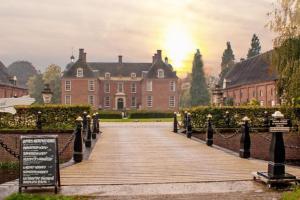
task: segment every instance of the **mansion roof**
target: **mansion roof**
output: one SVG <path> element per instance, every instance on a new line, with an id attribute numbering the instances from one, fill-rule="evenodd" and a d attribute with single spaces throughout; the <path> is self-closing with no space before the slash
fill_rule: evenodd
<path id="1" fill-rule="evenodd" d="M 78 60 L 74 63 L 69 63 L 64 71 L 63 78 L 67 78 L 76 77 L 78 67 L 83 69 L 83 78 L 100 77 L 104 77 L 106 73 L 110 73 L 110 77 L 130 77 L 132 73 L 136 73 L 136 77 L 143 77 L 143 74 L 147 76 L 147 78 L 156 78 L 157 70 L 162 68 L 164 71 L 164 76 L 167 78 L 177 78 L 176 73 L 173 69 L 171 65 L 167 63 L 162 61 L 161 56 L 161 52 L 159 49 L 153 58 L 153 62 L 146 63 L 142 63 L 122 62 L 122 56 L 119 56 L 119 62 L 86 62 L 86 53 L 83 52 L 83 49 L 79 49 L 79 56 Z"/>
<path id="2" fill-rule="evenodd" d="M 271 56 L 272 52 L 270 51 L 253 57 L 235 64 L 225 76 L 224 82 L 225 80 L 226 82 L 226 88 L 230 88 L 239 86 L 243 85 L 259 83 L 273 81 L 277 79 L 277 75 L 276 71 L 272 68 L 271 63 Z"/>

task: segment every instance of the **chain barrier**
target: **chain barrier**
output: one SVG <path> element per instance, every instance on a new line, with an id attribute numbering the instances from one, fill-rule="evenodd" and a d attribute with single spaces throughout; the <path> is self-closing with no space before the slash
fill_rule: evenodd
<path id="1" fill-rule="evenodd" d="M 214 132 L 221 136 L 224 140 L 233 138 L 234 137 L 240 133 L 240 129 L 235 129 L 235 133 L 231 135 L 227 136 L 219 132 L 217 128 L 213 126 L 213 128 Z"/>
<path id="2" fill-rule="evenodd" d="M 9 148 L 7 144 L 6 145 L 2 139 L 0 139 L 0 146 L 7 152 L 11 155 L 18 159 L 20 159 L 20 155 L 10 148 Z"/>
<path id="3" fill-rule="evenodd" d="M 59 156 L 61 156 L 66 150 L 73 141 L 74 140 L 76 131 L 74 132 L 73 133 L 69 138 L 67 142 L 59 153 Z"/>

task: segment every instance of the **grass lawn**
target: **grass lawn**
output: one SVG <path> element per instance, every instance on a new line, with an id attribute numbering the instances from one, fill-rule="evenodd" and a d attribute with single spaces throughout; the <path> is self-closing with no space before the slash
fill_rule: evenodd
<path id="1" fill-rule="evenodd" d="M 173 118 L 147 118 L 143 119 L 100 119 L 100 123 L 103 122 L 173 122 Z"/>
<path id="2" fill-rule="evenodd" d="M 15 193 L 5 198 L 5 200 L 87 200 L 92 198 L 89 198 L 81 196 L 69 196 L 55 195 L 37 194 Z"/>
<path id="3" fill-rule="evenodd" d="M 284 192 L 282 198 L 282 200 L 299 200 L 300 198 L 300 187 L 296 187 L 292 192 Z"/>

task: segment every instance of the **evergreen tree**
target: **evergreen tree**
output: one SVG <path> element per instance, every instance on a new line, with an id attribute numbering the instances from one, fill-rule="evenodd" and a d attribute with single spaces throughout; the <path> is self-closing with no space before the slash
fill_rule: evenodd
<path id="1" fill-rule="evenodd" d="M 247 58 L 250 58 L 259 54 L 260 54 L 261 47 L 259 39 L 256 34 L 254 34 L 251 41 L 251 47 L 248 51 Z"/>
<path id="2" fill-rule="evenodd" d="M 44 88 L 43 75 L 40 73 L 38 73 L 38 74 L 31 77 L 29 79 L 27 83 L 28 88 L 30 97 L 35 98 L 35 103 L 39 104 L 43 104 L 43 102 L 42 93 L 41 93 Z"/>
<path id="3" fill-rule="evenodd" d="M 209 103 L 209 95 L 203 69 L 203 65 L 202 56 L 200 53 L 199 49 L 198 49 L 194 56 L 192 71 L 192 78 L 190 91 L 191 99 L 191 106 L 206 105 Z"/>
<path id="4" fill-rule="evenodd" d="M 221 71 L 219 75 L 219 85 L 222 85 L 223 83 L 224 78 L 227 73 L 231 68 L 234 64 L 235 57 L 234 56 L 232 48 L 230 42 L 228 42 L 226 43 L 227 47 L 224 51 L 223 53 L 221 65 Z"/>

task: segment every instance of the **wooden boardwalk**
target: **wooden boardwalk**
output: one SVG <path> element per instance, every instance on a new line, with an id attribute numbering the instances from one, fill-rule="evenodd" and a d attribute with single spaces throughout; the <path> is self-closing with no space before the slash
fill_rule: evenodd
<path id="1" fill-rule="evenodd" d="M 159 123 L 148 125 L 141 123 L 137 125 L 133 123 L 119 124 L 110 124 L 106 123 L 101 137 L 97 142 L 91 155 L 89 160 L 68 167 L 61 170 L 61 175 L 62 185 L 96 185 L 119 184 L 136 184 L 159 183 L 183 183 L 200 182 L 225 181 L 252 180 L 251 172 L 256 171 L 267 171 L 267 162 L 255 160 L 242 159 L 224 152 L 215 148 L 207 147 L 206 145 L 171 132 L 172 127 L 172 123 Z M 288 167 L 286 171 L 300 177 L 300 168 Z"/>

